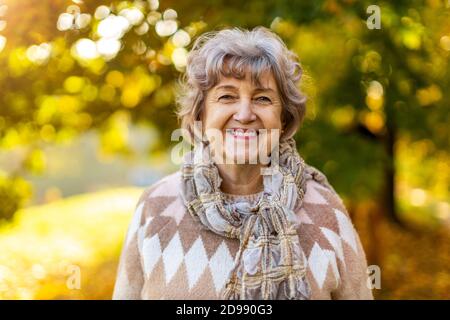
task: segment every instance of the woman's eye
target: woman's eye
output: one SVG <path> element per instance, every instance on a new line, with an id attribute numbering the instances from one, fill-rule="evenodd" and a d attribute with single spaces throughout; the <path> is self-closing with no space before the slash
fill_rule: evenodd
<path id="1" fill-rule="evenodd" d="M 224 96 L 220 96 L 219 99 L 219 100 L 223 100 L 227 101 L 235 99 L 235 97 L 231 95 L 222 95 Z"/>
<path id="2" fill-rule="evenodd" d="M 257 97 L 256 99 L 258 102 L 271 103 L 271 102 L 270 98 L 269 98 L 265 96 L 259 96 L 261 97 Z"/>

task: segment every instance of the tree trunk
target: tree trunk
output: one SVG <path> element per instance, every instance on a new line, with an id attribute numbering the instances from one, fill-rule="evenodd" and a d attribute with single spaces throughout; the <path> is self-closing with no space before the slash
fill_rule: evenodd
<path id="1" fill-rule="evenodd" d="M 386 133 L 384 137 L 384 145 L 387 158 L 384 168 L 384 179 L 383 188 L 381 192 L 381 204 L 385 209 L 385 213 L 389 220 L 393 222 L 397 225 L 403 227 L 403 223 L 398 216 L 395 198 L 395 176 L 396 172 L 395 167 L 395 144 L 397 132 L 395 117 L 395 112 L 393 104 L 393 101 L 388 101 L 386 109 Z"/>

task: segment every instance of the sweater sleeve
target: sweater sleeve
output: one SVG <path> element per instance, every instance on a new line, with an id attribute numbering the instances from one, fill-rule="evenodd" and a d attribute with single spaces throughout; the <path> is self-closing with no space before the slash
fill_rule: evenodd
<path id="1" fill-rule="evenodd" d="M 336 253 L 339 257 L 337 264 L 339 279 L 336 287 L 330 293 L 332 299 L 339 300 L 354 300 L 358 299 L 363 300 L 372 300 L 373 296 L 368 277 L 368 269 L 366 257 L 360 238 L 354 226 L 350 216 L 341 198 L 335 190 L 329 183 L 325 175 L 314 167 L 309 166 L 307 169 L 313 178 L 308 184 L 305 200 L 310 202 L 308 209 L 320 226 L 332 229 L 335 233 L 328 229 L 327 233 L 334 236 L 327 237 L 328 242 L 331 240 Z"/>
<path id="2" fill-rule="evenodd" d="M 342 248 L 344 257 L 344 263 L 339 265 L 341 279 L 337 289 L 331 293 L 332 298 L 338 300 L 373 300 L 373 296 L 369 281 L 368 280 L 368 267 L 365 253 L 359 236 L 346 209 L 342 204 L 342 211 L 336 213 L 343 244 Z M 337 199 L 342 203 L 342 200 L 336 195 Z"/>
<path id="3" fill-rule="evenodd" d="M 146 190 L 138 201 L 130 225 L 129 225 L 125 239 L 120 256 L 112 299 L 117 300 L 137 300 L 141 299 L 141 292 L 144 282 L 144 274 L 142 266 L 141 253 L 139 235 L 143 224 L 144 214 L 143 215 L 145 201 L 144 200 L 147 190 Z"/>

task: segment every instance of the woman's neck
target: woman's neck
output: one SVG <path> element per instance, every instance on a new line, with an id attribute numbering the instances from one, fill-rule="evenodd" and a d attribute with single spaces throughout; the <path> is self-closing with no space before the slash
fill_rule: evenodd
<path id="1" fill-rule="evenodd" d="M 243 165 L 217 164 L 218 169 L 220 175 L 222 179 L 221 190 L 226 193 L 231 194 L 243 195 L 254 194 L 259 192 L 263 190 L 263 177 L 261 174 L 261 165 Z"/>

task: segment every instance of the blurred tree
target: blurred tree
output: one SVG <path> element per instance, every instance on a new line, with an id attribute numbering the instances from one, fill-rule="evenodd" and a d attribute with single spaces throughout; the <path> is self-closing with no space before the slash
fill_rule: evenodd
<path id="1" fill-rule="evenodd" d="M 449 10 L 442 10 L 445 4 L 437 1 L 420 1 L 378 2 L 381 9 L 381 28 L 372 30 L 366 27 L 364 23 L 368 16 L 366 8 L 374 2 L 368 1 L 359 1 L 351 6 L 354 16 L 350 18 L 343 14 L 337 16 L 337 23 L 343 27 L 353 26 L 354 30 L 347 30 L 347 36 L 344 43 L 349 55 L 345 60 L 346 66 L 331 89 L 321 92 L 325 111 L 321 115 L 336 114 L 335 122 L 340 142 L 342 134 L 352 138 L 358 137 L 363 140 L 366 146 L 349 144 L 346 149 L 344 144 L 340 143 L 347 156 L 335 149 L 329 148 L 329 159 L 345 159 L 350 153 L 355 162 L 350 160 L 333 169 L 341 175 L 359 174 L 359 177 L 346 184 L 360 191 L 368 184 L 374 184 L 369 193 L 373 195 L 378 193 L 379 212 L 383 212 L 395 222 L 400 223 L 395 202 L 396 180 L 396 144 L 400 137 L 408 137 L 414 140 L 429 139 L 439 150 L 449 150 L 448 129 L 449 117 L 448 108 L 450 96 L 446 93 L 449 82 L 448 64 L 449 50 L 448 46 L 442 46 L 442 41 L 449 29 Z M 332 11 L 349 13 L 345 6 L 335 3 Z M 351 113 L 352 121 L 345 121 L 345 113 Z M 343 124 L 339 125 L 340 117 L 344 118 Z M 368 145 L 373 145 L 373 150 L 368 149 Z M 334 118 L 326 117 L 328 121 Z M 366 172 L 370 175 L 360 174 Z M 361 162 L 356 159 L 366 160 Z"/>
<path id="2" fill-rule="evenodd" d="M 380 208 L 393 221 L 400 223 L 395 204 L 396 178 L 396 144 L 400 137 L 416 140 L 429 139 L 436 150 L 448 150 L 448 101 L 450 34 L 449 11 L 441 1 L 418 1 L 378 2 L 381 9 L 381 30 L 366 27 L 367 8 L 373 1 L 336 0 L 310 1 L 223 1 L 217 0 L 199 1 L 94 1 L 34 0 L 26 2 L 6 1 L 8 9 L 4 19 L 8 26 L 1 32 L 8 41 L 0 55 L 0 148 L 6 149 L 19 145 L 29 146 L 30 151 L 22 166 L 37 173 L 45 169 L 45 156 L 37 151 L 42 143 L 60 143 L 92 128 L 101 132 L 102 152 L 129 155 L 132 151 L 129 146 L 128 130 L 130 123 L 141 123 L 155 126 L 161 132 L 161 139 L 148 152 L 167 149 L 171 131 L 178 125 L 174 114 L 174 91 L 177 78 L 183 70 L 187 51 L 194 38 L 204 31 L 229 26 L 253 27 L 257 25 L 271 26 L 299 56 L 306 70 L 302 89 L 310 96 L 307 119 L 298 136 L 299 147 L 307 161 L 323 170 L 340 193 L 355 200 L 377 198 Z"/>

